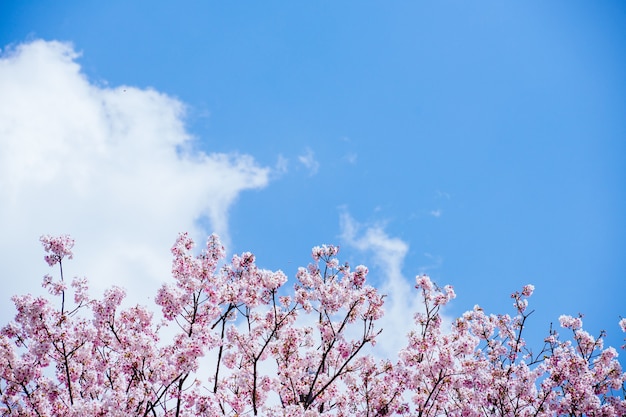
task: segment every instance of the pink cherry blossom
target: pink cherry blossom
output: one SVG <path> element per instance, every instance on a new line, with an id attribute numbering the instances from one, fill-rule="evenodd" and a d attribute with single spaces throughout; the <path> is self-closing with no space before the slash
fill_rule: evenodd
<path id="1" fill-rule="evenodd" d="M 53 237 L 48 235 L 43 235 L 40 239 L 46 253 L 45 259 L 49 266 L 53 266 L 62 261 L 66 256 L 69 260 L 73 258 L 73 254 L 71 250 L 73 248 L 75 241 L 68 235 L 62 235 L 57 237 Z"/>
<path id="2" fill-rule="evenodd" d="M 138 305 L 122 309 L 125 290 L 112 286 L 101 299 L 90 299 L 87 278 L 74 278 L 69 287 L 63 279 L 62 260 L 72 258 L 73 240 L 67 236 L 40 238 L 50 267 L 59 266 L 59 278 L 49 273 L 42 281 L 50 297 L 14 296 L 16 318 L 0 329 L 0 416 L 346 416 L 626 416 L 625 377 L 615 347 L 604 347 L 604 333 L 594 336 L 583 329 L 582 317 L 560 316 L 559 322 L 567 338 L 551 328 L 543 346 L 534 351 L 524 340 L 530 314 L 529 299 L 535 288 L 530 284 L 513 293 L 513 314 L 488 314 L 479 305 L 449 323 L 441 313 L 456 295 L 452 286 L 439 287 L 426 274 L 416 277 L 416 295 L 423 301 L 423 310 L 406 313 L 415 323 L 397 357 L 382 358 L 376 349 L 376 338 L 390 337 L 394 329 L 381 329 L 377 323 L 384 313 L 384 295 L 367 283 L 368 268 L 360 265 L 353 269 L 337 258 L 338 246 L 322 245 L 312 249 L 313 263 L 299 269 L 291 287 L 284 272 L 260 269 L 252 252 L 245 252 L 225 261 L 225 251 L 216 234 L 209 237 L 203 250 L 197 253 L 193 240 L 183 232 L 172 247 L 172 281 L 156 290 L 157 313 Z M 626 319 L 619 320 L 620 328 L 626 333 Z"/>

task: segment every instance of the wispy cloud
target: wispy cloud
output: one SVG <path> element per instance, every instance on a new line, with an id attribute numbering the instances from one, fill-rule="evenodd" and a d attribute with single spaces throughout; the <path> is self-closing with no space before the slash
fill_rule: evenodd
<path id="1" fill-rule="evenodd" d="M 298 156 L 298 161 L 305 166 L 308 170 L 310 176 L 317 174 L 320 164 L 315 158 L 313 150 L 309 148 L 306 148 L 305 154 Z"/>
<path id="2" fill-rule="evenodd" d="M 406 242 L 398 238 L 389 236 L 381 225 L 363 225 L 358 223 L 345 209 L 340 216 L 341 237 L 342 242 L 365 253 L 370 254 L 375 271 L 370 273 L 370 279 L 374 279 L 380 283 L 376 285 L 387 297 L 385 303 L 385 314 L 379 323 L 383 330 L 375 349 L 383 357 L 394 357 L 397 352 L 406 345 L 406 335 L 413 326 L 413 314 L 418 311 L 423 311 L 423 306 L 413 285 L 413 280 L 406 278 L 402 271 L 409 246 Z"/>
<path id="3" fill-rule="evenodd" d="M 437 218 L 441 217 L 442 213 L 442 210 L 440 209 L 435 209 L 437 210 L 432 210 L 428 213 L 432 216 Z"/>
<path id="4" fill-rule="evenodd" d="M 287 173 L 288 171 L 289 160 L 281 154 L 279 154 L 277 158 L 277 160 L 272 171 L 273 177 L 279 177 Z"/>
<path id="5" fill-rule="evenodd" d="M 388 278 L 387 282 L 404 281 L 401 270 L 408 248 L 408 244 L 398 238 L 389 237 L 381 225 L 374 225 L 365 227 L 352 218 L 348 212 L 344 211 L 340 216 L 341 238 L 351 246 L 363 252 L 371 251 L 374 255 L 373 260 L 382 270 L 385 270 Z"/>
<path id="6" fill-rule="evenodd" d="M 415 278 L 405 277 L 402 272 L 409 245 L 399 238 L 390 236 L 381 224 L 367 225 L 360 224 L 345 210 L 340 215 L 341 241 L 349 246 L 371 255 L 371 261 L 375 267 L 375 271 L 370 273 L 370 279 L 377 281 L 376 285 L 382 293 L 387 295 L 385 303 L 385 314 L 379 323 L 383 330 L 376 346 L 376 351 L 383 357 L 395 357 L 398 350 L 406 346 L 406 336 L 409 331 L 414 328 L 413 315 L 417 312 L 424 312 L 423 301 L 414 286 Z M 442 258 L 428 254 L 424 255 L 433 262 L 432 267 L 442 262 Z M 446 325 L 451 323 L 452 319 L 444 315 L 443 320 Z M 420 274 L 426 271 L 423 267 Z"/>
<path id="7" fill-rule="evenodd" d="M 450 199 L 451 197 L 451 195 L 449 193 L 438 190 L 436 192 L 436 197 L 439 198 Z"/>
<path id="8" fill-rule="evenodd" d="M 40 277 L 49 271 L 43 261 L 38 239 L 41 234 L 71 233 L 77 240 L 75 261 L 68 265 L 68 273 L 85 274 L 100 288 L 116 284 L 129 288 L 129 294 L 146 294 L 147 281 L 167 280 L 170 261 L 169 249 L 179 231 L 188 231 L 202 243 L 208 232 L 216 231 L 228 242 L 228 216 L 230 207 L 242 191 L 267 186 L 270 169 L 258 165 L 252 157 L 245 155 L 201 152 L 194 150 L 194 141 L 183 125 L 185 106 L 180 102 L 157 91 L 131 87 L 109 88 L 89 82 L 76 61 L 77 54 L 69 43 L 35 41 L 20 46 L 0 56 L 0 203 L 0 261 L 3 266 L 3 292 L 0 315 L 5 316 L 9 294 L 30 292 L 39 287 Z"/>
<path id="9" fill-rule="evenodd" d="M 345 155 L 344 155 L 343 159 L 352 165 L 355 165 L 357 162 L 358 155 L 356 153 L 352 153 L 352 152 Z"/>
<path id="10" fill-rule="evenodd" d="M 430 253 L 425 253 L 422 255 L 428 259 L 429 259 L 430 263 L 426 265 L 421 266 L 419 270 L 420 270 L 420 273 L 427 273 L 427 271 L 439 268 L 443 265 L 443 257 L 438 255 L 434 255 Z"/>

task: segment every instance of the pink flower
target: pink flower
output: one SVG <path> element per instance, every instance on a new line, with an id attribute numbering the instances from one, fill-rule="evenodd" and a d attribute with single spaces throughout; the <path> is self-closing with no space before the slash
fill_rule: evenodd
<path id="1" fill-rule="evenodd" d="M 524 286 L 522 291 L 522 295 L 526 297 L 530 297 L 533 293 L 535 288 L 532 284 L 529 284 Z"/>
<path id="2" fill-rule="evenodd" d="M 367 267 L 351 268 L 337 259 L 338 247 L 325 245 L 312 249 L 314 262 L 298 270 L 296 283 L 289 290 L 284 272 L 259 269 L 254 255 L 248 251 L 225 261 L 225 251 L 216 235 L 211 236 L 201 254 L 193 254 L 194 241 L 183 232 L 172 247 L 172 281 L 157 290 L 156 302 L 161 308 L 160 319 L 143 306 L 122 307 L 125 291 L 113 286 L 101 299 L 89 300 L 87 278 L 73 279 L 74 305 L 65 297 L 66 283 L 47 274 L 42 284 L 53 295 L 63 294 L 63 300 L 15 295 L 16 319 L 0 330 L 0 415 L 101 416 L 153 415 L 208 416 L 218 415 L 311 416 L 440 416 L 517 415 L 546 417 L 556 415 L 626 415 L 626 401 L 621 397 L 626 379 L 614 347 L 604 348 L 604 333 L 596 339 L 583 329 L 581 317 L 560 316 L 561 326 L 572 330 L 567 341 L 551 330 L 543 350 L 533 353 L 524 340 L 529 315 L 525 313 L 534 288 L 531 284 L 512 294 L 515 309 L 512 314 L 488 314 L 479 306 L 450 322 L 439 311 L 456 296 L 452 286 L 439 287 L 426 275 L 416 277 L 416 295 L 424 304 L 416 311 L 406 311 L 407 318 L 414 317 L 414 325 L 398 355 L 380 360 L 375 339 L 394 333 L 394 329 L 380 329 L 377 322 L 383 315 L 384 296 L 366 283 Z M 72 256 L 73 241 L 68 236 L 46 237 L 41 238 L 50 266 Z M 626 319 L 620 319 L 619 325 L 626 333 Z"/>
<path id="3" fill-rule="evenodd" d="M 565 328 L 569 328 L 573 330 L 577 330 L 581 328 L 582 326 L 582 320 L 579 318 L 575 318 L 571 316 L 567 315 L 560 315 L 559 320 L 561 327 Z"/>
<path id="4" fill-rule="evenodd" d="M 48 235 L 44 235 L 40 237 L 40 241 L 44 247 L 45 252 L 49 254 L 44 257 L 49 266 L 53 266 L 57 263 L 61 262 L 63 258 L 67 256 L 69 260 L 73 258 L 73 254 L 71 250 L 74 245 L 74 240 L 68 235 L 63 235 L 55 237 Z"/>

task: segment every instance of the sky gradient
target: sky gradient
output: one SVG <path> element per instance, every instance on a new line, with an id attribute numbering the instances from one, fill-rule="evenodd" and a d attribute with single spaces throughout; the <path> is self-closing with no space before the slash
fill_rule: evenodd
<path id="1" fill-rule="evenodd" d="M 416 274 L 427 273 L 440 285 L 453 284 L 458 297 L 445 312 L 452 318 L 478 304 L 490 313 L 513 313 L 510 294 L 528 283 L 535 284 L 529 333 L 535 346 L 561 314 L 584 314 L 584 326 L 593 334 L 606 329 L 610 346 L 624 344 L 617 322 L 626 314 L 626 221 L 626 5 L 620 1 L 488 2 L 277 2 L 239 3 L 184 1 L 175 3 L 111 1 L 105 2 L 4 1 L 0 7 L 0 245 L 3 323 L 11 318 L 10 294 L 40 291 L 40 278 L 47 270 L 37 238 L 44 233 L 69 233 L 78 240 L 70 274 L 88 276 L 99 290 L 113 284 L 127 287 L 131 300 L 147 304 L 169 272 L 169 250 L 178 232 L 188 231 L 201 242 L 216 230 L 232 252 L 253 251 L 261 267 L 284 270 L 293 282 L 295 269 L 310 262 L 310 247 L 328 242 L 341 246 L 340 259 L 370 266 L 372 283 L 392 293 L 387 327 L 406 321 L 415 300 L 409 292 Z M 401 340 L 402 327 L 393 327 Z"/>

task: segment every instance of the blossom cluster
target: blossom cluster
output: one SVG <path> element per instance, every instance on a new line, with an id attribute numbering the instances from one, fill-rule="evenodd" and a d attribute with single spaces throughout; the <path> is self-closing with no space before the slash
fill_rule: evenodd
<path id="1" fill-rule="evenodd" d="M 60 262 L 67 256 L 68 260 L 73 258 L 72 248 L 73 248 L 75 241 L 68 235 L 55 236 L 44 235 L 40 239 L 46 253 L 45 259 L 49 266 L 53 266 Z"/>
<path id="2" fill-rule="evenodd" d="M 114 286 L 100 299 L 90 299 L 86 278 L 74 278 L 68 287 L 63 278 L 62 259 L 72 259 L 73 240 L 67 236 L 41 238 L 49 266 L 59 265 L 60 279 L 45 275 L 43 282 L 51 297 L 13 296 L 17 312 L 14 320 L 0 330 L 0 416 L 8 416 L 358 416 L 626 416 L 625 386 L 626 374 L 621 369 L 615 348 L 603 346 L 603 333 L 596 338 L 583 330 L 582 317 L 560 316 L 559 323 L 571 336 L 565 339 L 551 329 L 542 348 L 534 353 L 522 337 L 529 316 L 528 301 L 535 287 L 527 285 L 512 294 L 514 314 L 488 315 L 479 305 L 447 325 L 440 312 L 456 296 L 452 286 L 438 287 L 426 274 L 415 277 L 416 296 L 423 300 L 423 309 L 413 314 L 414 325 L 397 357 L 377 358 L 375 344 L 383 331 L 376 325 L 384 313 L 384 295 L 367 283 L 368 268 L 338 262 L 339 247 L 322 245 L 312 249 L 313 263 L 297 271 L 295 284 L 289 290 L 284 272 L 258 269 L 254 255 L 248 251 L 225 260 L 225 251 L 217 236 L 211 235 L 201 253 L 194 252 L 195 244 L 187 234 L 180 234 L 172 249 L 172 282 L 159 288 L 154 299 L 161 311 L 158 315 L 141 306 L 122 308 L 125 290 Z M 65 292 L 73 292 L 73 304 L 66 309 Z M 626 318 L 619 323 L 626 332 Z"/>

